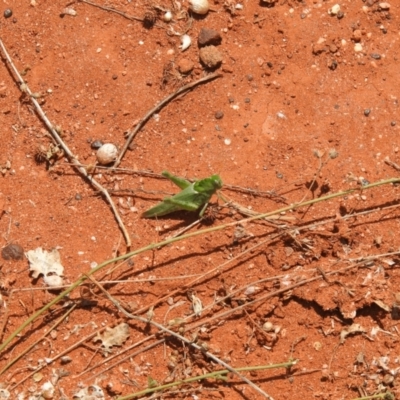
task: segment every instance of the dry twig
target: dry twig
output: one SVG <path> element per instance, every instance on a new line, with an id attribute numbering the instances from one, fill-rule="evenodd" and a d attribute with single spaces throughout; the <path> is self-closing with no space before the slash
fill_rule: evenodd
<path id="1" fill-rule="evenodd" d="M 168 103 L 176 97 L 181 94 L 185 94 L 193 88 L 198 85 L 212 80 L 220 77 L 223 75 L 215 73 L 215 74 L 208 75 L 194 82 L 188 84 L 180 88 L 176 91 L 165 98 L 158 104 L 146 113 L 146 114 L 138 123 L 133 130 L 128 132 L 128 137 L 124 146 L 119 154 L 117 159 L 113 165 L 114 168 L 118 166 L 121 162 L 124 156 L 132 141 L 136 135 L 149 119 L 151 116 L 162 108 Z"/>
<path id="2" fill-rule="evenodd" d="M 270 400 L 274 399 L 269 395 L 247 378 L 241 374 L 229 365 L 220 359 L 197 344 L 175 332 L 158 323 L 148 319 L 134 315 L 126 311 L 120 304 L 120 303 L 109 294 L 93 277 L 88 277 L 92 282 L 96 284 L 99 288 L 107 297 L 114 305 L 117 309 L 127 317 L 141 322 L 146 324 L 150 324 L 156 327 L 162 331 L 168 333 L 168 334 L 177 338 L 188 345 L 193 347 L 197 350 L 201 351 L 205 356 L 213 360 L 224 367 L 231 372 L 236 375 L 259 393 L 264 397 Z"/>

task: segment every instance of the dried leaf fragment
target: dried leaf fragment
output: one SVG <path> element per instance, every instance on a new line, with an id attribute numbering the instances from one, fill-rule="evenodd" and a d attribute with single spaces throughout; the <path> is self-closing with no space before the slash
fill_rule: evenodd
<path id="1" fill-rule="evenodd" d="M 354 323 L 356 324 L 353 324 L 349 327 L 342 330 L 340 334 L 340 343 L 343 344 L 348 335 L 355 333 L 365 333 L 366 331 L 360 324 Z"/>
<path id="2" fill-rule="evenodd" d="M 201 316 L 202 308 L 203 310 L 201 299 L 194 295 L 192 295 L 192 304 L 193 310 L 196 316 Z"/>
<path id="3" fill-rule="evenodd" d="M 105 398 L 104 392 L 103 392 L 102 388 L 97 385 L 91 385 L 91 386 L 83 388 L 73 396 L 73 399 L 88 400 L 104 400 Z"/>
<path id="4" fill-rule="evenodd" d="M 129 325 L 126 323 L 122 323 L 112 328 L 107 327 L 104 333 L 98 333 L 93 340 L 93 342 L 102 341 L 103 351 L 103 355 L 107 356 L 108 354 L 112 352 L 112 346 L 121 346 L 125 340 L 129 337 Z"/>
<path id="5" fill-rule="evenodd" d="M 49 286 L 59 286 L 63 284 L 63 279 L 62 279 L 64 268 L 61 264 L 60 255 L 57 249 L 53 249 L 50 253 L 40 247 L 39 247 L 34 250 L 29 250 L 26 254 L 30 264 L 30 271 L 32 271 L 32 276 L 36 279 L 39 275 L 43 274 L 44 278 L 44 282 Z"/>

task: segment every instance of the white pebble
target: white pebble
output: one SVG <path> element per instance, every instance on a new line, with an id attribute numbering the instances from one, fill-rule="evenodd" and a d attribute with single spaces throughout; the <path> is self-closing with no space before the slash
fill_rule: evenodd
<path id="1" fill-rule="evenodd" d="M 361 44 L 360 43 L 356 43 L 354 46 L 354 51 L 357 52 L 362 52 L 363 50 L 363 48 Z"/>
<path id="2" fill-rule="evenodd" d="M 116 146 L 115 145 L 110 143 L 106 143 L 97 150 L 96 156 L 98 163 L 102 165 L 106 165 L 112 162 L 116 159 L 118 154 L 118 150 Z"/>
<path id="3" fill-rule="evenodd" d="M 99 53 L 103 50 L 101 48 L 97 48 L 96 52 Z"/>
<path id="4" fill-rule="evenodd" d="M 224 140 L 224 142 L 226 145 L 230 145 L 231 143 L 231 139 L 227 138 Z"/>
<path id="5" fill-rule="evenodd" d="M 390 8 L 390 4 L 386 2 L 383 2 L 379 3 L 379 8 L 383 10 L 389 10 Z"/>
<path id="6" fill-rule="evenodd" d="M 338 14 L 340 10 L 340 5 L 338 4 L 336 4 L 327 12 L 331 15 L 336 15 Z"/>

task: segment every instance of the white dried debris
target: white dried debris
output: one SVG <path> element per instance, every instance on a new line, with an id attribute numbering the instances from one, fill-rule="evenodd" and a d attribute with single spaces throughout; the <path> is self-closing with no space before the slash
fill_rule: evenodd
<path id="1" fill-rule="evenodd" d="M 3 388 L 1 388 L 0 391 L 0 399 L 4 399 L 5 400 L 10 398 L 10 392 L 7 390 Z"/>
<path id="2" fill-rule="evenodd" d="M 97 385 L 93 385 L 83 388 L 73 396 L 73 399 L 86 400 L 104 400 L 105 396 L 103 391 L 101 387 Z"/>
<path id="3" fill-rule="evenodd" d="M 42 392 L 41 394 L 42 398 L 46 399 L 53 399 L 54 397 L 55 388 L 54 388 L 53 384 L 49 381 L 48 381 L 44 383 L 41 388 Z"/>
<path id="4" fill-rule="evenodd" d="M 60 255 L 57 249 L 53 249 L 50 253 L 40 247 L 39 247 L 34 250 L 29 250 L 26 254 L 30 264 L 30 271 L 32 271 L 32 276 L 36 279 L 39 275 L 43 275 L 44 282 L 49 286 L 59 286 L 63 285 L 63 274 L 64 268 L 61 264 Z"/>
<path id="5" fill-rule="evenodd" d="M 112 346 L 121 346 L 124 342 L 129 336 L 129 325 L 126 323 L 122 323 L 113 328 L 107 327 L 103 334 L 98 333 L 94 338 L 92 342 L 102 341 L 103 355 L 107 356 L 108 354 L 112 352 Z"/>
<path id="6" fill-rule="evenodd" d="M 201 316 L 202 310 L 203 310 L 202 303 L 200 299 L 201 298 L 199 298 L 193 294 L 192 295 L 191 297 L 193 310 L 196 316 Z"/>
<path id="7" fill-rule="evenodd" d="M 352 324 L 350 327 L 346 328 L 343 329 L 340 334 L 340 342 L 342 345 L 345 341 L 348 335 L 358 333 L 366 333 L 366 331 L 360 324 L 354 323 L 356 324 Z"/>

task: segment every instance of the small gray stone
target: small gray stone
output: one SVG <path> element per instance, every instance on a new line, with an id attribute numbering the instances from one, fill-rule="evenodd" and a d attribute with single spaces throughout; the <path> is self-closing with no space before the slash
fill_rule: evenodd
<path id="1" fill-rule="evenodd" d="M 100 148 L 103 144 L 103 142 L 99 140 L 96 140 L 91 143 L 91 148 L 94 150 L 96 150 Z"/>
<path id="2" fill-rule="evenodd" d="M 209 45 L 218 45 L 221 43 L 222 39 L 220 33 L 215 30 L 206 28 L 202 28 L 199 34 L 198 39 L 198 46 L 201 47 Z"/>
<path id="3" fill-rule="evenodd" d="M 6 18 L 10 18 L 13 14 L 12 10 L 10 9 L 6 9 L 4 12 L 4 17 Z"/>

